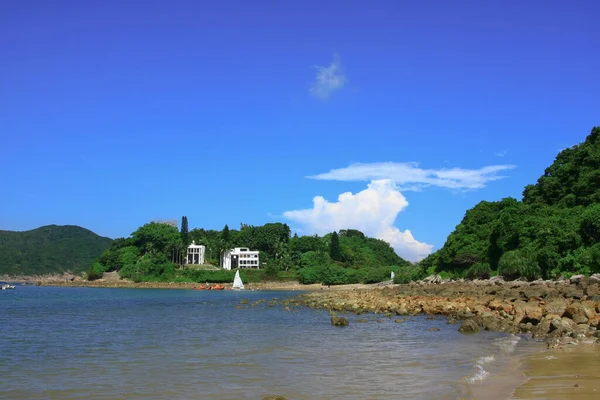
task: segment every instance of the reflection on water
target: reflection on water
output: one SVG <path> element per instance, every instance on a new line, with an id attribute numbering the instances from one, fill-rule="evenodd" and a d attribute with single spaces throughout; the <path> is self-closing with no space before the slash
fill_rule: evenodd
<path id="1" fill-rule="evenodd" d="M 389 318 L 363 323 L 352 323 L 359 317 L 349 316 L 351 326 L 340 328 L 331 326 L 327 312 L 304 309 L 285 310 L 282 306 L 269 306 L 269 299 L 295 296 L 298 292 L 216 292 L 177 290 L 21 287 L 0 297 L 0 398 L 85 399 L 148 398 L 259 399 L 268 394 L 282 395 L 290 399 L 456 399 L 469 395 L 469 379 L 480 366 L 489 372 L 503 355 L 502 346 L 494 346 L 494 340 L 514 340 L 499 334 L 484 333 L 465 337 L 443 319 L 427 320 L 423 317 L 415 317 L 401 323 Z M 240 305 L 242 299 L 247 299 L 250 304 Z M 428 331 L 432 327 L 439 327 L 440 331 Z"/>

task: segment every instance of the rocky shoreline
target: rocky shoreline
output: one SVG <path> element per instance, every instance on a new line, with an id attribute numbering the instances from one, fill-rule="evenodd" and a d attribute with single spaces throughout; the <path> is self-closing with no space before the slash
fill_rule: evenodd
<path id="1" fill-rule="evenodd" d="M 519 334 L 527 333 L 538 339 L 545 339 L 549 347 L 554 348 L 579 341 L 596 342 L 600 336 L 600 274 L 589 277 L 579 275 L 565 281 L 504 281 L 500 276 L 487 280 L 445 282 L 437 277 L 430 277 L 423 281 L 402 285 L 385 286 L 374 290 L 359 289 L 340 291 L 321 290 L 301 295 L 295 300 L 296 304 L 338 312 L 347 312 L 358 314 L 369 312 L 385 314 L 389 317 L 424 314 L 445 316 L 451 324 L 460 322 L 459 331 L 463 333 L 475 333 L 481 330 Z"/>

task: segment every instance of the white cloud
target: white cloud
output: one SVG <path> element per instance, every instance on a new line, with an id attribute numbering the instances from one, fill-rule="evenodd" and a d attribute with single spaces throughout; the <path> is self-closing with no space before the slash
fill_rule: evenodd
<path id="1" fill-rule="evenodd" d="M 417 241 L 409 230 L 402 232 L 393 225 L 399 213 L 408 206 L 408 202 L 392 180 L 373 180 L 366 189 L 355 194 L 348 192 L 338 195 L 338 202 L 329 202 L 319 195 L 313 198 L 313 208 L 289 211 L 284 212 L 283 216 L 301 225 L 303 233 L 310 234 L 315 233 L 320 235 L 343 229 L 357 229 L 369 236 L 384 240 L 391 244 L 398 255 L 410 261 L 418 261 L 431 253 L 433 246 L 428 244 Z"/>
<path id="2" fill-rule="evenodd" d="M 311 95 L 320 99 L 327 99 L 334 91 L 342 89 L 345 86 L 347 79 L 342 69 L 339 55 L 335 54 L 334 53 L 333 60 L 330 65 L 326 67 L 322 66 L 316 66 L 317 72 L 315 82 L 311 85 L 310 90 Z"/>
<path id="3" fill-rule="evenodd" d="M 495 156 L 498 157 L 504 157 L 507 153 L 507 151 L 503 151 L 495 153 Z"/>
<path id="4" fill-rule="evenodd" d="M 400 186 L 403 191 L 417 191 L 429 186 L 436 186 L 446 188 L 463 190 L 484 188 L 487 182 L 505 178 L 497 173 L 515 168 L 513 165 L 496 165 L 486 166 L 479 169 L 450 168 L 444 169 L 420 169 L 417 163 L 406 163 L 384 162 L 382 163 L 356 163 L 344 168 L 333 169 L 329 172 L 307 177 L 312 179 L 346 181 L 366 181 L 384 179 L 389 179 Z"/>

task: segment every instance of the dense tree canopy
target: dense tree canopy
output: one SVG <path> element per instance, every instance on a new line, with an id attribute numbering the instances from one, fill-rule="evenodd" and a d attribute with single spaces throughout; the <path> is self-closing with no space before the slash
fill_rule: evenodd
<path id="1" fill-rule="evenodd" d="M 522 201 L 510 198 L 495 202 L 482 202 L 468 211 L 462 221 L 449 236 L 442 249 L 419 263 L 431 271 L 435 270 L 451 274 L 463 275 L 475 264 L 484 263 L 494 270 L 512 277 L 524 277 L 530 279 L 541 277 L 549 278 L 576 273 L 591 273 L 600 272 L 600 161 L 600 128 L 595 127 L 583 143 L 564 150 L 558 154 L 555 161 L 538 180 L 537 185 L 529 185 L 525 188 Z"/>
<path id="2" fill-rule="evenodd" d="M 261 267 L 266 277 L 275 279 L 280 273 L 296 274 L 303 283 L 322 282 L 332 284 L 358 282 L 378 282 L 389 278 L 390 271 L 410 264 L 397 255 L 388 243 L 380 240 L 366 237 L 362 232 L 354 230 L 336 232 L 323 236 L 292 236 L 288 225 L 281 223 L 269 223 L 262 226 L 254 226 L 242 224 L 239 230 L 230 229 L 226 224 L 222 231 L 199 229 L 189 230 L 189 239 L 205 246 L 207 262 L 218 266 L 221 252 L 225 249 L 236 247 L 246 247 L 260 252 Z M 182 250 L 183 236 L 176 228 L 170 225 L 152 222 L 141 227 L 128 238 L 117 239 L 93 264 L 89 274 L 90 279 L 98 278 L 106 271 L 120 271 L 120 276 L 137 280 L 160 278 L 161 279 L 176 279 L 180 275 L 206 278 L 210 271 L 206 271 L 202 273 L 188 272 L 184 269 L 176 270 L 177 252 Z M 333 248 L 334 259 L 329 255 Z M 218 279 L 224 279 L 221 273 Z"/>

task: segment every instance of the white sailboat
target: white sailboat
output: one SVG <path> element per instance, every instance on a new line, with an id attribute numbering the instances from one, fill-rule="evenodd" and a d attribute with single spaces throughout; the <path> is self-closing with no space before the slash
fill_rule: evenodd
<path id="1" fill-rule="evenodd" d="M 235 290 L 244 290 L 244 286 L 238 270 L 237 270 L 235 275 L 232 288 Z"/>

